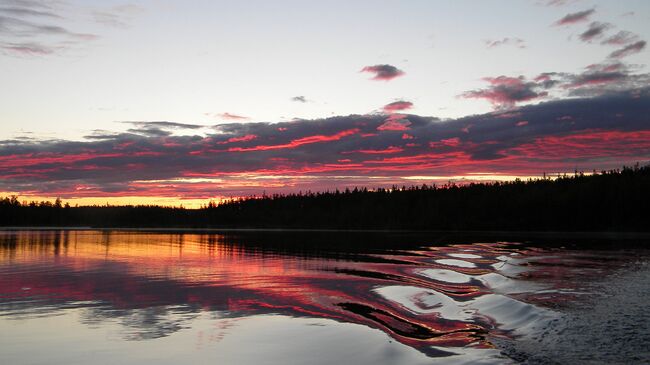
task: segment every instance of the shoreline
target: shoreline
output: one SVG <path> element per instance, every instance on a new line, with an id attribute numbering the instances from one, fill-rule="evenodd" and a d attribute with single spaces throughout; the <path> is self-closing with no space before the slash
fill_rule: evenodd
<path id="1" fill-rule="evenodd" d="M 0 226 L 0 232 L 13 231 L 103 231 L 162 232 L 166 233 L 181 232 L 201 233 L 238 232 L 247 233 L 245 232 L 294 233 L 383 233 L 412 234 L 464 235 L 499 236 L 525 236 L 533 238 L 551 238 L 555 237 L 576 238 L 596 238 L 627 239 L 650 238 L 650 232 L 626 231 L 509 231 L 499 230 L 495 231 L 475 230 L 410 230 L 388 229 L 329 229 L 291 228 L 190 228 L 178 227 L 174 228 L 156 227 L 111 227 L 65 226 L 61 227 L 55 226 Z"/>

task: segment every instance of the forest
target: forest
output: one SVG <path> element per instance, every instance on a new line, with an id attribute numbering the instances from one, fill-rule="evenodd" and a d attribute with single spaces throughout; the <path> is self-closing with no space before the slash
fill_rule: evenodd
<path id="1" fill-rule="evenodd" d="M 199 209 L 142 205 L 134 206 L 70 206 L 59 199 L 55 202 L 22 202 L 15 196 L 0 198 L 0 227 L 17 227 L 176 228 L 253 228 L 373 230 L 402 230 L 555 231 L 650 231 L 650 166 L 637 166 L 588 174 L 578 173 L 550 178 L 484 183 L 429 185 L 375 189 L 357 188 L 324 192 L 308 192 L 283 195 L 257 196 L 229 200 L 218 203 L 208 202 Z"/>

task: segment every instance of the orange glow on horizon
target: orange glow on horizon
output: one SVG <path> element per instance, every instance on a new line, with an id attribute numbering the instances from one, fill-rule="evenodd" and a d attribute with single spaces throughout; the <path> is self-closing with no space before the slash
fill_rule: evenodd
<path id="1" fill-rule="evenodd" d="M 184 199 L 177 197 L 153 196 L 100 196 L 96 197 L 79 197 L 65 198 L 61 199 L 63 204 L 67 203 L 71 206 L 91 206 L 96 205 L 100 206 L 107 205 L 120 206 L 129 205 L 151 205 L 181 207 L 195 209 L 207 204 L 211 201 L 217 203 L 229 199 L 225 197 L 216 197 L 208 199 Z M 21 203 L 35 201 L 39 202 L 43 201 L 54 202 L 58 197 L 33 195 L 29 195 L 12 192 L 0 192 L 0 197 L 6 197 L 16 195 Z"/>
<path id="2" fill-rule="evenodd" d="M 277 175 L 257 174 L 250 174 L 243 178 L 239 177 L 236 185 L 225 181 L 221 184 L 234 188 L 245 188 L 256 187 L 261 191 L 235 196 L 219 196 L 200 198 L 184 198 L 174 193 L 174 189 L 151 189 L 152 196 L 141 194 L 130 196 L 111 196 L 107 195 L 66 197 L 61 198 L 63 204 L 67 203 L 72 206 L 135 205 L 154 205 L 198 209 L 210 202 L 218 203 L 226 200 L 254 196 L 261 196 L 264 189 L 269 189 L 266 193 L 274 193 L 273 189 L 282 189 L 281 192 L 286 193 L 301 191 L 308 191 L 299 186 L 300 181 L 308 182 L 321 179 L 329 180 L 319 191 L 332 191 L 339 189 L 358 187 L 365 185 L 353 182 L 358 176 Z M 401 185 L 442 184 L 453 183 L 457 184 L 474 183 L 504 182 L 517 180 L 541 179 L 542 175 L 517 175 L 486 172 L 477 172 L 451 176 L 439 175 L 383 176 L 363 176 L 367 183 L 373 182 L 368 187 L 370 191 L 380 187 L 388 188 L 393 185 Z M 57 195 L 36 195 L 5 191 L 0 191 L 0 197 L 18 196 L 19 202 L 44 201 L 53 202 L 57 199 Z M 198 182 L 213 183 L 211 178 L 177 178 L 172 180 L 175 184 L 192 186 Z M 167 181 L 163 180 L 142 180 L 133 182 L 145 186 L 149 184 L 153 187 Z M 546 174 L 546 178 L 554 179 L 562 173 Z M 256 180 L 261 181 L 270 180 L 269 184 L 251 183 Z"/>

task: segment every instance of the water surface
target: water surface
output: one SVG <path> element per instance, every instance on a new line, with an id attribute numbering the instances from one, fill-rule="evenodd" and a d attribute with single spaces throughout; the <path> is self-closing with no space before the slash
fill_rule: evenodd
<path id="1" fill-rule="evenodd" d="M 286 233 L 174 233 L 69 230 L 63 231 L 0 231 L 0 364 L 222 363 L 227 364 L 348 364 L 503 363 L 552 359 L 554 350 L 560 351 L 561 325 L 572 321 L 567 317 L 581 307 L 580 313 L 594 313 L 588 303 L 605 290 L 601 284 L 645 260 L 648 254 L 645 249 L 569 249 L 560 242 L 551 246 L 517 242 L 463 241 L 383 234 Z M 635 274 L 647 279 L 647 266 Z M 646 340 L 633 333 L 641 347 Z M 642 361 L 644 354 L 631 354 Z"/>

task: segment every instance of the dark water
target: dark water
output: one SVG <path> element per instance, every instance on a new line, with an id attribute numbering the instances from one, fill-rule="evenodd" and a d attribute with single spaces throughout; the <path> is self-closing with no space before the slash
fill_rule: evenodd
<path id="1" fill-rule="evenodd" d="M 610 244 L 589 249 L 573 247 L 571 240 L 557 239 L 550 244 L 480 241 L 393 234 L 279 233 L 159 233 L 112 231 L 0 231 L 0 364 L 181 364 L 415 364 L 444 363 L 513 363 L 648 362 L 650 342 L 646 304 L 650 291 L 648 249 Z"/>

